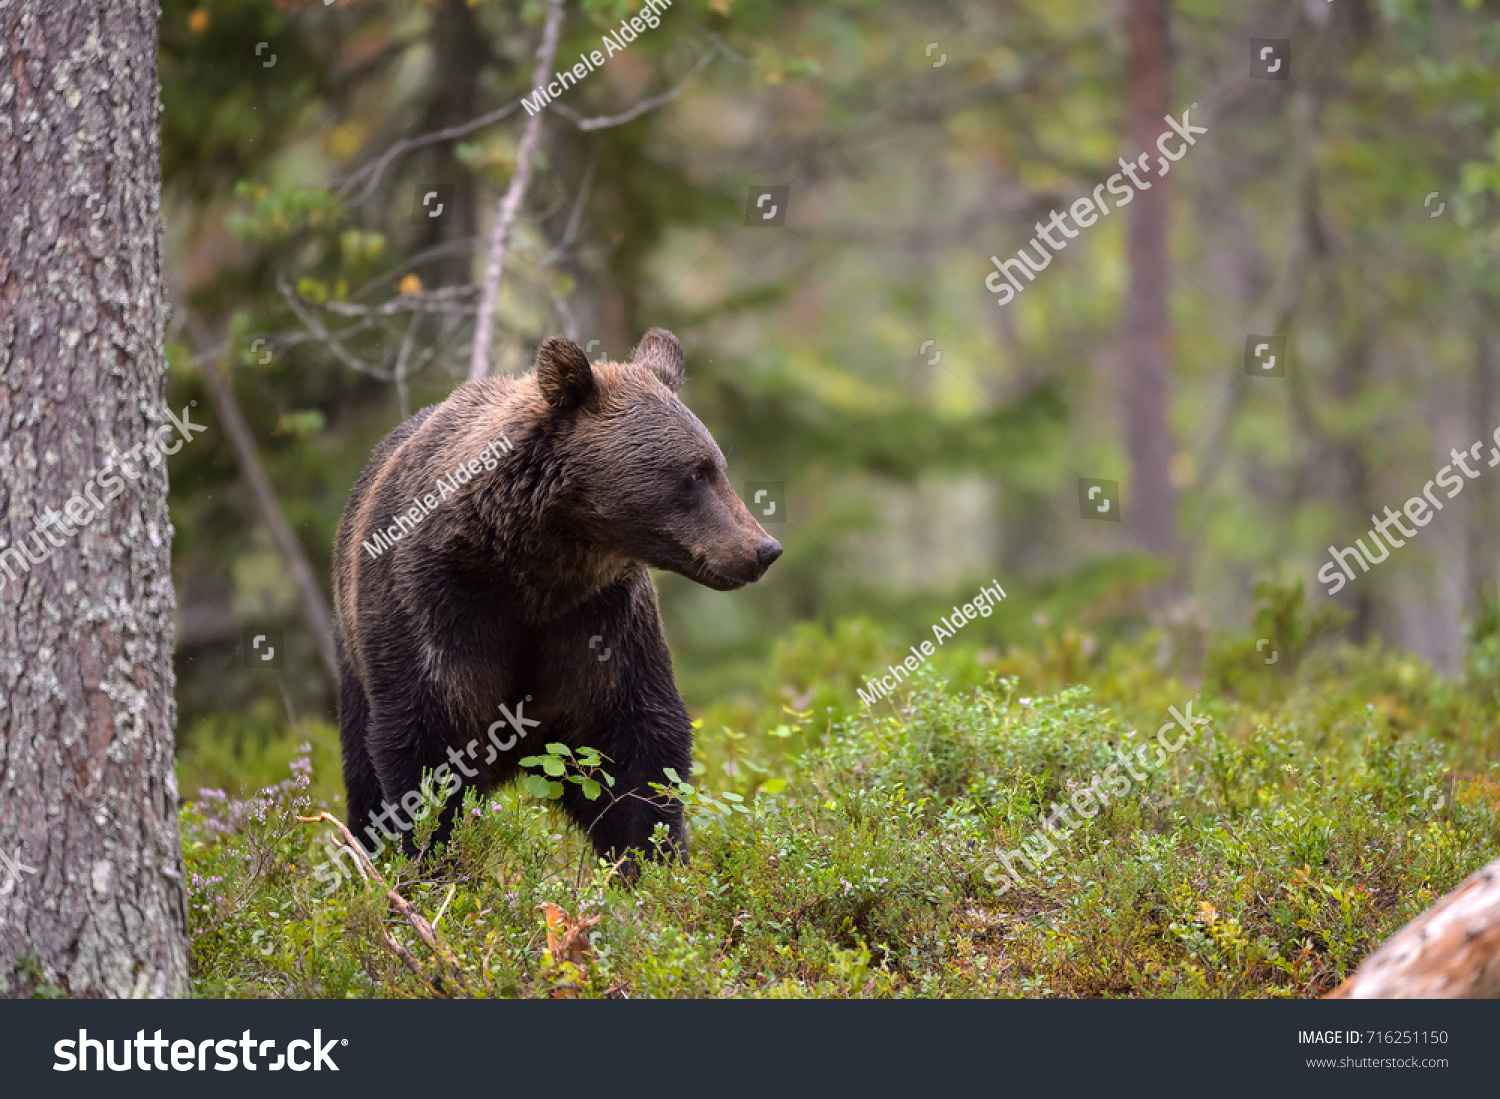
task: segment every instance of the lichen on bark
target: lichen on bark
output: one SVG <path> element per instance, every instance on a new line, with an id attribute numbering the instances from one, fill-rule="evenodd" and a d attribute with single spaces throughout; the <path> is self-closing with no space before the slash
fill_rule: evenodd
<path id="1" fill-rule="evenodd" d="M 0 320 L 0 557 L 0 676 L 0 852 L 0 993 L 23 997 L 48 988 L 86 997 L 181 996 L 189 991 L 184 885 L 174 766 L 173 612 L 166 462 L 139 464 L 140 477 L 84 520 L 53 520 L 104 468 L 167 422 L 164 400 L 157 7 L 154 0 L 59 5 L 40 0 L 18 0 L 0 7 Z M 26 561 L 8 550 L 24 546 L 39 559 Z"/>

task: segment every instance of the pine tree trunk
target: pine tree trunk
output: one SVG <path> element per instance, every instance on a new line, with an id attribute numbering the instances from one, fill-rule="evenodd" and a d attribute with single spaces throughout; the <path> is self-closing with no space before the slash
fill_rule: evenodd
<path id="1" fill-rule="evenodd" d="M 1146 549 L 1175 560 L 1178 550 L 1176 492 L 1169 475 L 1174 446 L 1170 421 L 1170 276 L 1168 179 L 1156 175 L 1154 158 L 1140 175 L 1151 187 L 1138 193 L 1128 212 L 1127 247 L 1128 286 L 1124 320 L 1123 376 L 1124 433 L 1132 470 L 1125 520 Z M 1165 127 L 1164 118 L 1169 112 L 1171 60 L 1169 30 L 1170 0 L 1128 0 L 1124 21 L 1129 45 L 1126 79 L 1130 152 L 1155 151 L 1155 140 Z"/>
<path id="2" fill-rule="evenodd" d="M 74 997 L 182 996 L 189 992 L 183 870 L 174 766 L 173 594 L 165 459 L 147 443 L 176 448 L 164 400 L 156 0 L 58 4 L 43 0 L 13 0 L 0 8 L 0 451 L 0 696 L 0 993 L 21 997 L 48 985 Z"/>

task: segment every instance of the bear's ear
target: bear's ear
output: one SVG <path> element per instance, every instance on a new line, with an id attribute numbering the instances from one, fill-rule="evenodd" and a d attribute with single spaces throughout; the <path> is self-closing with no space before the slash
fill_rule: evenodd
<path id="1" fill-rule="evenodd" d="M 538 349 L 535 364 L 536 375 L 542 395 L 549 405 L 558 410 L 573 408 L 590 402 L 597 392 L 597 385 L 589 362 L 582 349 L 567 337 L 553 336 L 544 340 Z"/>
<path id="2" fill-rule="evenodd" d="M 632 363 L 649 368 L 674 393 L 680 389 L 685 380 L 685 358 L 682 346 L 673 333 L 662 328 L 654 328 L 647 332 L 633 353 Z"/>

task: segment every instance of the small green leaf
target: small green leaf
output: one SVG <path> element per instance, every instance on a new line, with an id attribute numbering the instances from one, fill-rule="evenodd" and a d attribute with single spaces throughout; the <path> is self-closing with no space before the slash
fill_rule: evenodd
<path id="1" fill-rule="evenodd" d="M 550 754 L 556 756 L 573 756 L 571 750 L 565 745 L 556 742 L 546 744 L 546 751 Z"/>
<path id="2" fill-rule="evenodd" d="M 541 765 L 543 757 L 535 756 L 526 756 L 519 760 L 519 765 L 523 767 L 535 767 Z"/>
<path id="3" fill-rule="evenodd" d="M 552 796 L 550 792 L 552 784 L 540 775 L 530 775 L 525 778 L 524 787 L 528 793 L 537 798 L 546 799 Z"/>
<path id="4" fill-rule="evenodd" d="M 677 784 L 681 783 L 681 780 L 674 768 L 664 768 L 663 773 L 673 784 Z"/>
<path id="5" fill-rule="evenodd" d="M 562 783 L 552 782 L 547 783 L 548 790 L 547 797 L 554 800 L 562 797 L 564 791 Z"/>
<path id="6" fill-rule="evenodd" d="M 541 765 L 546 774 L 557 778 L 565 774 L 565 766 L 562 760 L 550 756 L 542 758 Z"/>
<path id="7" fill-rule="evenodd" d="M 302 437 L 316 433 L 324 427 L 325 420 L 324 415 L 319 409 L 286 412 L 279 417 L 275 430 L 275 435 L 290 434 Z"/>
<path id="8" fill-rule="evenodd" d="M 602 792 L 599 783 L 589 778 L 582 778 L 579 783 L 583 793 L 587 800 L 592 801 L 597 799 Z"/>
<path id="9" fill-rule="evenodd" d="M 325 303 L 328 299 L 328 291 L 326 283 L 305 277 L 298 280 L 297 292 L 299 296 L 319 304 Z"/>
<path id="10" fill-rule="evenodd" d="M 739 795 L 729 792 L 725 792 L 720 795 L 725 799 L 734 802 L 742 802 L 744 799 Z"/>

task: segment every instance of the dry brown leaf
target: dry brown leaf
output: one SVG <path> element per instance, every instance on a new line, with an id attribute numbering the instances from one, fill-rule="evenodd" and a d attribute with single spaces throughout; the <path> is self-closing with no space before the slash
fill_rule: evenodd
<path id="1" fill-rule="evenodd" d="M 597 916 L 574 920 L 561 906 L 545 902 L 539 906 L 543 909 L 547 933 L 547 950 L 555 965 L 570 964 L 581 974 L 586 970 L 586 962 L 592 957 L 592 948 L 586 933 L 599 922 L 601 917 Z M 576 998 L 576 988 L 565 982 L 553 991 L 552 998 Z"/>

